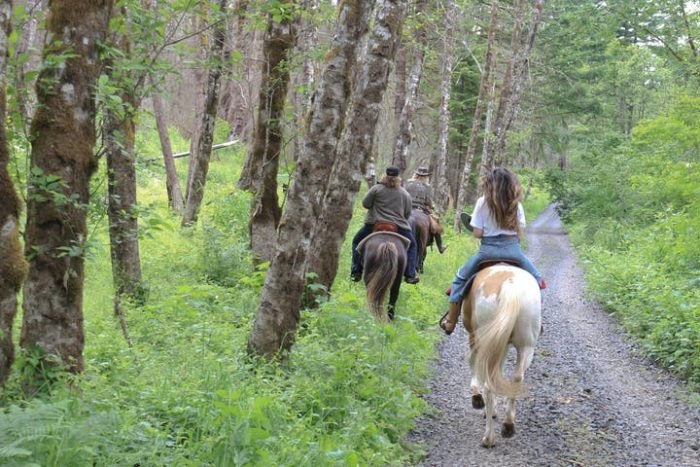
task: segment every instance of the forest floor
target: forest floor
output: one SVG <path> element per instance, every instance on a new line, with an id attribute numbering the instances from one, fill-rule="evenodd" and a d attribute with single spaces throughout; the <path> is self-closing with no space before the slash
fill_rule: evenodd
<path id="1" fill-rule="evenodd" d="M 422 465 L 431 466 L 700 466 L 700 398 L 681 382 L 649 361 L 612 316 L 585 294 L 583 272 L 553 205 L 549 206 L 527 229 L 528 246 L 527 253 L 547 279 L 548 287 L 543 294 L 543 317 L 544 333 L 540 338 L 533 363 L 524 377 L 530 391 L 518 402 L 515 437 L 506 440 L 498 434 L 496 447 L 489 449 L 481 447 L 480 442 L 485 426 L 483 411 L 471 408 L 469 385 L 468 348 L 466 333 L 460 324 L 452 335 L 442 340 L 430 393 L 424 397 L 433 409 L 419 421 L 409 440 L 424 445 L 427 453 Z M 512 362 L 515 351 L 511 349 L 508 359 Z M 503 417 L 503 405 L 501 401 L 498 414 Z"/>

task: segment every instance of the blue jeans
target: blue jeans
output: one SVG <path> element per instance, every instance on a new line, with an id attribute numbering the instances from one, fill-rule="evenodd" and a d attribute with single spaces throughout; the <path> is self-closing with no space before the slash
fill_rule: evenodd
<path id="1" fill-rule="evenodd" d="M 363 269 L 361 255 L 356 248 L 359 243 L 365 238 L 371 234 L 374 226 L 373 224 L 363 224 L 363 226 L 355 235 L 352 242 L 352 257 L 351 274 L 361 273 Z M 415 238 L 411 230 L 398 227 L 398 233 L 411 241 L 407 251 L 407 262 L 405 272 L 405 277 L 415 277 L 417 274 L 416 270 L 417 260 L 417 246 Z"/>
<path id="2" fill-rule="evenodd" d="M 532 274 L 538 282 L 542 277 L 540 273 L 534 265 L 521 250 L 518 237 L 512 236 L 495 236 L 493 237 L 482 237 L 479 251 L 466 262 L 457 272 L 453 281 L 449 300 L 452 304 L 461 302 L 464 296 L 467 283 L 472 276 L 478 272 L 480 262 L 499 259 L 517 261 L 521 268 Z"/>

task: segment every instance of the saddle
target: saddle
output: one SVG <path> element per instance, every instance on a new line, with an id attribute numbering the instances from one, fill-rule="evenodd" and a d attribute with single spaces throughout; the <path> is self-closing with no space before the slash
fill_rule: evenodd
<path id="1" fill-rule="evenodd" d="M 378 235 L 386 235 L 386 234 L 394 236 L 400 239 L 406 249 L 408 249 L 410 245 L 410 240 L 402 235 L 396 232 L 389 230 L 386 231 L 382 230 L 375 230 L 357 245 L 356 249 L 361 255 L 368 240 Z M 393 225 L 392 223 L 387 225 Z"/>
<path id="2" fill-rule="evenodd" d="M 395 224 L 387 222 L 378 222 L 374 224 L 372 232 L 389 232 L 398 233 L 398 226 Z"/>

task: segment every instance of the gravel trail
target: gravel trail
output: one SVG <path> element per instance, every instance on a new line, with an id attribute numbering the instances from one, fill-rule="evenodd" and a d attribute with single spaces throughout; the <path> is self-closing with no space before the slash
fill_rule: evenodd
<path id="1" fill-rule="evenodd" d="M 423 466 L 639 466 L 700 467 L 700 409 L 685 385 L 644 358 L 613 317 L 602 310 L 601 306 L 585 296 L 583 274 L 554 207 L 550 205 L 528 228 L 528 254 L 547 279 L 548 289 L 544 291 L 543 312 L 544 333 L 540 338 L 533 363 L 524 378 L 529 388 L 527 396 L 518 402 L 515 437 L 508 439 L 497 436 L 496 448 L 486 449 L 479 445 L 485 425 L 482 410 L 471 409 L 469 393 L 468 343 L 461 323 L 454 333 L 442 342 L 430 393 L 425 398 L 434 409 L 419 421 L 409 440 L 424 444 L 427 454 Z M 499 403 L 499 418 L 503 417 L 503 404 Z M 508 360 L 515 359 L 512 348 Z"/>

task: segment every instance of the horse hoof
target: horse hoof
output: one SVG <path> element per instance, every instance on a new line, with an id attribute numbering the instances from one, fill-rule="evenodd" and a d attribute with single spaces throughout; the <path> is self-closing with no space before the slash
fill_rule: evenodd
<path id="1" fill-rule="evenodd" d="M 515 433 L 515 428 L 513 423 L 504 423 L 502 426 L 502 431 L 501 433 L 504 438 L 511 438 Z"/>
<path id="2" fill-rule="evenodd" d="M 483 397 L 481 394 L 477 394 L 472 396 L 472 407 L 475 409 L 483 409 L 485 405 Z"/>
<path id="3" fill-rule="evenodd" d="M 490 439 L 486 437 L 484 437 L 483 439 L 482 437 L 481 445 L 486 448 L 491 448 L 495 447 L 495 439 Z"/>

